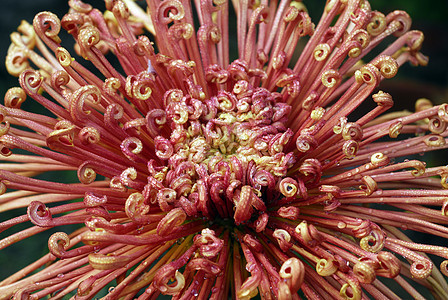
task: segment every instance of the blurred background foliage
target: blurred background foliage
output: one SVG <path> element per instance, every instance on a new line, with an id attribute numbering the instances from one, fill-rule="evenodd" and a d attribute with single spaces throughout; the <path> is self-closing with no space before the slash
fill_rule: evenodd
<path id="1" fill-rule="evenodd" d="M 422 30 L 425 34 L 425 40 L 422 52 L 430 57 L 429 66 L 415 68 L 408 64 L 402 67 L 394 79 L 384 81 L 381 85 L 381 89 L 391 94 L 396 104 L 395 109 L 405 109 L 413 110 L 415 101 L 419 98 L 423 97 L 431 99 L 436 104 L 448 101 L 448 0 L 440 0 L 424 1 L 418 0 L 370 0 L 372 9 L 386 13 L 399 9 L 407 11 L 413 20 L 412 29 Z M 10 43 L 9 34 L 16 30 L 22 19 L 32 23 L 34 15 L 43 10 L 49 10 L 62 17 L 68 8 L 66 1 L 56 0 L 2 0 L 0 12 L 0 56 L 3 60 L 0 66 L 0 95 L 4 95 L 8 88 L 18 85 L 18 80 L 8 74 L 4 66 L 4 60 Z M 9 275 L 30 263 L 48 252 L 47 243 L 48 237 L 57 230 L 48 230 L 31 238 L 13 245 L 4 250 L 0 250 L 0 281 Z M 324 0 L 303 1 L 307 6 L 312 19 L 316 25 L 325 3 Z M 76 175 L 46 174 L 45 180 L 71 182 L 77 181 Z M 0 221 L 26 213 L 26 209 L 21 209 L 0 214 Z M 446 162 L 446 151 L 439 151 L 429 159 Z M 0 234 L 0 239 L 20 229 L 28 227 L 25 223 L 17 228 L 7 230 Z M 100 10 L 104 10 L 104 3 L 100 0 L 84 1 L 92 4 Z M 25 107 L 32 107 L 33 101 L 28 98 Z M 63 229 L 69 233 L 75 227 Z"/>

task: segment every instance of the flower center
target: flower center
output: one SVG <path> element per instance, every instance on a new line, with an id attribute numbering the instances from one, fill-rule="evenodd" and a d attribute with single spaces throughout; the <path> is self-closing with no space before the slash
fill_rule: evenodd
<path id="1" fill-rule="evenodd" d="M 180 203 L 184 211 L 189 215 L 201 215 L 211 220 L 233 218 L 236 225 L 260 218 L 266 210 L 266 205 L 280 198 L 279 182 L 286 177 L 288 169 L 296 162 L 293 153 L 285 153 L 284 149 L 292 138 L 293 132 L 285 126 L 291 107 L 281 101 L 283 96 L 276 92 L 270 92 L 264 88 L 251 86 L 246 80 L 238 80 L 227 91 L 219 90 L 216 95 L 202 101 L 175 89 L 167 91 L 164 96 L 165 108 L 162 116 L 149 121 L 159 126 L 158 131 L 163 133 L 163 126 L 170 125 L 171 130 L 157 136 L 155 140 L 156 155 L 167 163 L 163 168 L 150 161 L 152 172 L 152 178 L 146 188 L 146 195 L 152 198 L 151 202 L 157 201 L 170 212 L 174 203 Z M 288 194 L 297 189 L 289 184 L 284 187 L 284 191 Z M 162 188 L 155 193 L 156 188 Z"/>

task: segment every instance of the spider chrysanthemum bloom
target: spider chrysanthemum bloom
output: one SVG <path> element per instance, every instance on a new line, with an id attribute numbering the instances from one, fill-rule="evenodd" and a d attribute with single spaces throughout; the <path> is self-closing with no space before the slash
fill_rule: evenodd
<path id="1" fill-rule="evenodd" d="M 405 234 L 411 230 L 448 239 L 448 167 L 427 167 L 422 161 L 403 159 L 413 154 L 446 148 L 448 105 L 434 106 L 427 100 L 418 100 L 415 113 L 404 112 L 384 114 L 393 104 L 391 95 L 377 89 L 382 80 L 393 77 L 403 63 L 426 64 L 428 59 L 419 52 L 424 37 L 420 31 L 410 31 L 410 18 L 403 10 L 385 15 L 372 9 L 367 1 L 328 1 L 320 21 L 314 25 L 302 3 L 293 1 L 226 1 L 148 0 L 148 13 L 131 1 L 107 1 L 105 14 L 77 0 L 70 0 L 71 11 L 60 19 L 49 11 L 36 15 L 32 26 L 24 21 L 13 35 L 6 63 L 10 73 L 19 77 L 21 88 L 10 88 L 0 109 L 0 150 L 3 160 L 0 172 L 0 211 L 27 207 L 27 214 L 0 223 L 0 230 L 11 234 L 0 241 L 0 249 L 51 228 L 69 224 L 83 224 L 75 233 L 57 232 L 48 237 L 49 254 L 0 282 L 0 299 L 44 298 L 59 299 L 69 295 L 88 300 L 106 289 L 108 299 L 156 299 L 161 293 L 180 299 L 248 299 L 258 294 L 264 299 L 362 299 L 399 299 L 398 293 L 419 298 L 422 290 L 430 291 L 437 299 L 447 299 L 448 248 L 412 242 Z M 75 171 L 79 181 L 68 184 L 33 178 L 42 172 Z M 25 111 L 20 108 L 27 95 L 47 109 L 46 115 Z M 61 44 L 60 33 L 64 29 L 76 40 L 73 57 Z M 233 38 L 237 39 L 238 57 L 232 61 L 229 46 Z M 30 228 L 14 233 L 15 224 L 33 224 Z M 236 24 L 236 38 L 229 33 Z M 441 257 L 435 267 L 432 259 Z"/>

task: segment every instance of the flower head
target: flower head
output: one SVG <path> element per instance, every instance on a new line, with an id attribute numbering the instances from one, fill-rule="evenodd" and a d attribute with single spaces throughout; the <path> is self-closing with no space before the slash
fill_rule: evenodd
<path id="1" fill-rule="evenodd" d="M 439 299 L 446 299 L 448 267 L 448 248 L 413 242 L 405 233 L 413 230 L 446 239 L 448 210 L 447 167 L 428 167 L 417 159 L 403 159 L 413 154 L 446 148 L 448 105 L 433 106 L 427 99 L 417 101 L 416 112 L 384 113 L 393 106 L 392 95 L 377 89 L 382 80 L 394 77 L 402 64 L 426 65 L 428 59 L 420 53 L 423 33 L 410 30 L 411 19 L 403 10 L 384 15 L 360 0 L 328 1 L 318 25 L 313 24 L 303 3 L 294 1 L 223 1 L 147 0 L 148 13 L 130 0 L 105 0 L 107 10 L 103 13 L 78 0 L 69 0 L 70 11 L 61 19 L 49 12 L 38 13 L 32 26 L 24 21 L 13 36 L 6 63 L 10 73 L 19 77 L 21 88 L 10 88 L 0 109 L 0 150 L 3 162 L 0 172 L 0 211 L 27 207 L 27 214 L 0 223 L 0 230 L 12 232 L 0 242 L 0 249 L 50 228 L 71 224 L 83 224 L 75 233 L 57 232 L 48 237 L 49 254 L 0 282 L 0 299 L 76 295 L 75 299 L 90 299 L 112 284 L 106 299 L 155 299 L 160 293 L 178 298 L 249 299 L 259 294 L 264 299 L 298 299 L 300 295 L 313 299 L 397 298 L 396 291 L 385 283 L 384 278 L 394 279 L 406 294 L 418 298 L 423 287 Z M 48 182 L 36 176 L 44 172 L 72 171 L 77 173 L 77 183 Z M 48 114 L 38 114 L 20 109 L 27 95 L 44 107 Z M 76 59 L 62 44 L 59 32 L 63 29 L 75 38 Z M 230 51 L 236 22 L 237 59 Z M 30 228 L 13 233 L 15 224 L 32 223 Z M 439 268 L 428 255 L 443 257 Z M 395 37 L 388 46 L 383 42 L 390 35 Z"/>

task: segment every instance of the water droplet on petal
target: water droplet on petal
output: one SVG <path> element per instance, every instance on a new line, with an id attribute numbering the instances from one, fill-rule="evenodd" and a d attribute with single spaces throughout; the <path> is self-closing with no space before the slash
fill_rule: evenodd
<path id="1" fill-rule="evenodd" d="M 340 223 L 339 221 L 337 225 L 338 227 L 338 228 L 342 229 L 346 228 L 347 224 L 344 222 L 340 221 Z"/>
<path id="2" fill-rule="evenodd" d="M 196 289 L 192 289 L 191 294 L 196 297 L 198 296 L 198 293 Z"/>

